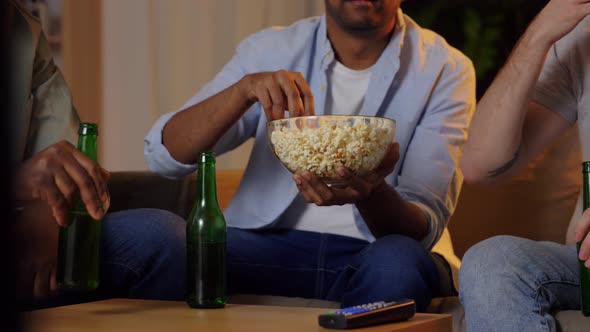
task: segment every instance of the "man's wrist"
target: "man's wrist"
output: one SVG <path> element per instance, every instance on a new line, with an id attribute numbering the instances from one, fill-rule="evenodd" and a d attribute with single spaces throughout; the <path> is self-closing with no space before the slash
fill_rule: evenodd
<path id="1" fill-rule="evenodd" d="M 373 191 L 372 194 L 376 194 L 379 195 L 379 194 L 387 192 L 392 189 L 387 182 L 383 179 L 382 178 L 376 186 L 375 186 Z"/>
<path id="2" fill-rule="evenodd" d="M 538 51 L 546 53 L 551 47 L 555 42 L 552 38 L 543 31 L 543 27 L 535 20 L 522 36 L 520 44 L 522 49 L 533 51 Z"/>
<path id="3" fill-rule="evenodd" d="M 374 186 L 372 191 L 365 197 L 359 200 L 356 204 L 361 204 L 375 200 L 375 198 L 381 196 L 391 190 L 393 189 L 386 183 L 384 179 L 380 181 Z"/>
<path id="4" fill-rule="evenodd" d="M 238 93 L 241 97 L 243 99 L 249 104 L 257 101 L 256 99 L 256 95 L 252 93 L 251 94 L 250 87 L 252 79 L 252 76 L 248 74 L 244 76 L 239 80 L 235 86 L 235 89 L 236 87 Z"/>

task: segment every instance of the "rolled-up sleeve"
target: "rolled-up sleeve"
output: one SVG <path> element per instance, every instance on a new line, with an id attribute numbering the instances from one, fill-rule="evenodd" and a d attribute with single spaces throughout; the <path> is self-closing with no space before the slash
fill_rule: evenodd
<path id="1" fill-rule="evenodd" d="M 577 119 L 578 99 L 574 92 L 580 88 L 575 86 L 574 82 L 584 82 L 583 78 L 575 79 L 571 74 L 579 74 L 570 72 L 567 68 L 577 68 L 577 66 L 563 61 L 571 61 L 572 55 L 570 42 L 567 39 L 558 44 L 553 45 L 546 59 L 542 72 L 533 92 L 532 99 L 566 119 L 569 123 L 574 124 Z M 558 45 L 561 46 L 565 44 L 564 50 L 558 49 Z"/>
<path id="2" fill-rule="evenodd" d="M 173 158 L 163 143 L 162 136 L 163 129 L 171 118 L 177 113 L 195 105 L 208 98 L 226 89 L 248 74 L 246 67 L 249 55 L 249 49 L 251 44 L 250 37 L 241 43 L 234 56 L 215 77 L 184 105 L 178 111 L 165 114 L 157 120 L 144 140 L 144 157 L 150 170 L 167 178 L 180 178 L 195 171 L 197 165 L 180 163 Z M 241 144 L 249 138 L 254 136 L 259 115 L 259 107 L 256 103 L 232 126 L 216 144 L 213 150 L 218 154 L 232 150 Z"/>
<path id="3" fill-rule="evenodd" d="M 168 178 L 178 178 L 191 173 L 196 169 L 197 165 L 180 163 L 171 156 L 168 150 L 162 143 L 162 132 L 165 125 L 176 113 L 169 113 L 160 117 L 156 122 L 144 140 L 144 156 L 149 169 L 154 172 Z"/>
<path id="4" fill-rule="evenodd" d="M 415 129 L 414 134 L 409 144 L 398 179 L 396 189 L 402 198 L 414 204 L 422 210 L 428 221 L 429 227 L 429 234 L 421 241 L 425 249 L 430 250 L 439 240 L 456 205 L 463 180 L 459 167 L 459 162 L 462 146 L 466 141 L 468 128 L 476 105 L 475 88 L 475 74 L 472 63 L 465 57 L 457 54 L 454 58 L 445 65 L 440 73 L 439 78 L 422 118 Z"/>

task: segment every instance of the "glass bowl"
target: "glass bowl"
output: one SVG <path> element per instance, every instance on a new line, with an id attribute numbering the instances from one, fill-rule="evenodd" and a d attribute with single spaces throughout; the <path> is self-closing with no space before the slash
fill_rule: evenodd
<path id="1" fill-rule="evenodd" d="M 335 170 L 341 165 L 360 176 L 365 176 L 378 167 L 382 161 L 395 135 L 396 121 L 388 118 L 368 116 L 325 115 L 323 116 L 306 116 L 280 119 L 267 122 L 267 133 L 270 146 L 279 161 L 291 172 L 295 173 L 307 170 L 316 175 L 328 185 L 346 185 Z"/>

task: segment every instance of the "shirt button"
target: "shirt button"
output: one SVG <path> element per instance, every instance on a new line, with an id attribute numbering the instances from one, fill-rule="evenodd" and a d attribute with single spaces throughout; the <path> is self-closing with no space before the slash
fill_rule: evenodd
<path id="1" fill-rule="evenodd" d="M 321 87 L 320 88 L 322 92 L 325 91 L 325 85 L 321 85 Z"/>

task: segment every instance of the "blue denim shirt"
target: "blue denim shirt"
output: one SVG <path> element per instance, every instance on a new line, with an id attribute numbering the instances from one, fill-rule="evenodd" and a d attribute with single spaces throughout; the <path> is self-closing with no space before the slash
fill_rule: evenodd
<path id="1" fill-rule="evenodd" d="M 462 176 L 458 168 L 460 149 L 467 136 L 467 130 L 475 105 L 475 75 L 471 61 L 433 32 L 421 28 L 399 10 L 396 29 L 388 45 L 374 66 L 360 115 L 375 115 L 395 119 L 397 123 L 395 140 L 400 143 L 400 158 L 393 173 L 385 179 L 405 200 L 416 204 L 425 214 L 429 223 L 429 233 L 421 242 L 428 251 L 438 241 L 455 207 L 462 182 Z M 270 28 L 250 36 L 238 46 L 236 54 L 215 77 L 180 109 L 185 109 L 231 86 L 247 74 L 268 71 L 284 70 L 302 72 L 314 94 L 316 114 L 323 115 L 327 88 L 326 70 L 334 60 L 334 51 L 327 37 L 325 16 L 301 20 L 286 28 Z M 266 131 L 266 118 L 260 105 L 256 102 L 213 148 L 219 154 L 233 149 L 252 137 L 255 141 L 250 159 L 239 187 L 225 213 L 228 225 L 240 228 L 254 228 L 271 227 L 293 200 L 298 191 L 290 173 L 278 161 L 269 147 Z M 173 159 L 162 143 L 162 130 L 174 113 L 168 113 L 159 118 L 145 139 L 144 156 L 150 169 L 166 177 L 177 178 L 193 172 L 197 166 L 183 164 Z M 360 232 L 370 241 L 375 240 L 355 207 L 354 217 Z"/>

